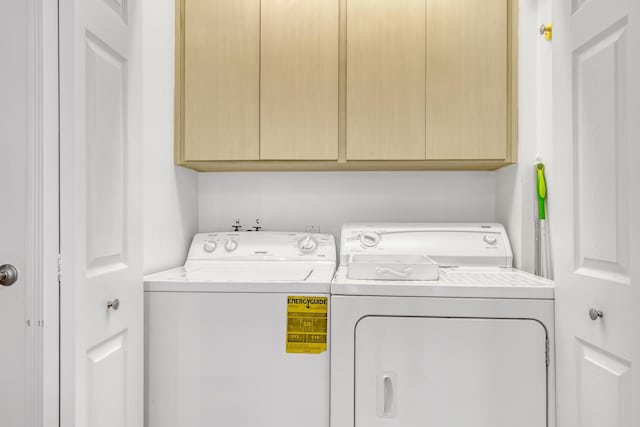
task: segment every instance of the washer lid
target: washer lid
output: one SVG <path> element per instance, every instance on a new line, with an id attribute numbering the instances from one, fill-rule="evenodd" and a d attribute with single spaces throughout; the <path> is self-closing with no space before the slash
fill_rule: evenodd
<path id="1" fill-rule="evenodd" d="M 328 293 L 335 269 L 334 265 L 330 263 L 318 263 L 314 264 L 266 261 L 251 261 L 245 262 L 238 261 L 231 263 L 203 263 L 199 266 L 192 265 L 189 269 L 183 267 L 145 276 L 145 291 L 178 292 L 287 292 L 291 293 L 300 292 L 315 292 Z"/>
<path id="2" fill-rule="evenodd" d="M 314 271 L 314 266 L 306 263 L 289 263 L 273 261 L 274 262 L 243 262 L 199 263 L 201 264 L 191 263 L 189 267 L 183 269 L 175 276 L 177 280 L 208 282 L 241 282 L 245 283 L 260 282 L 305 282 L 311 277 Z M 327 281 L 332 280 L 329 277 Z"/>

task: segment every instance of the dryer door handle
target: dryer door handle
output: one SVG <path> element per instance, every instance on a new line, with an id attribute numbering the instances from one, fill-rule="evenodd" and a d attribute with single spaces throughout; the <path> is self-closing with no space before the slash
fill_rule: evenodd
<path id="1" fill-rule="evenodd" d="M 396 390 L 397 377 L 395 373 L 384 373 L 378 377 L 378 417 L 390 418 L 396 416 Z"/>

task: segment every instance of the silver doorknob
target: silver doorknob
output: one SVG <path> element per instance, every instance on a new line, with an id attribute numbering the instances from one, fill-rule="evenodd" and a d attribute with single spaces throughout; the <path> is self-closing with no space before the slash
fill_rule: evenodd
<path id="1" fill-rule="evenodd" d="M 111 308 L 114 310 L 118 310 L 119 308 L 119 301 L 117 298 L 112 301 L 108 301 L 107 307 L 108 309 Z"/>
<path id="2" fill-rule="evenodd" d="M 11 286 L 17 281 L 18 277 L 18 271 L 13 265 L 9 264 L 5 264 L 0 267 L 0 285 L 5 286 Z"/>
<path id="3" fill-rule="evenodd" d="M 589 316 L 591 320 L 596 320 L 599 318 L 603 318 L 603 311 L 595 309 L 596 308 L 591 308 L 589 311 Z"/>

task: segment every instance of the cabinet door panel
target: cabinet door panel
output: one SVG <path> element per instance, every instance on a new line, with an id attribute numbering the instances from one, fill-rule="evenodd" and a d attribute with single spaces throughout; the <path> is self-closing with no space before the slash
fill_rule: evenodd
<path id="1" fill-rule="evenodd" d="M 347 10 L 347 160 L 404 160 L 425 158 L 425 0 L 348 0 Z"/>
<path id="2" fill-rule="evenodd" d="M 259 58 L 260 0 L 187 0 L 185 4 L 184 124 L 185 160 L 257 160 L 259 147 Z"/>
<path id="3" fill-rule="evenodd" d="M 427 159 L 504 159 L 507 155 L 507 76 L 508 0 L 427 0 Z"/>
<path id="4" fill-rule="evenodd" d="M 288 160 L 337 159 L 338 149 L 338 0 L 262 0 L 261 12 L 260 158 Z"/>

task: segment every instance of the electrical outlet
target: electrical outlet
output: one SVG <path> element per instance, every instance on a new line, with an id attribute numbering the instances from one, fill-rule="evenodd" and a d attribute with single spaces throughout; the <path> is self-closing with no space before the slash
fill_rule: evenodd
<path id="1" fill-rule="evenodd" d="M 320 231 L 320 225 L 306 225 L 305 228 L 305 232 L 314 233 L 319 233 Z"/>

